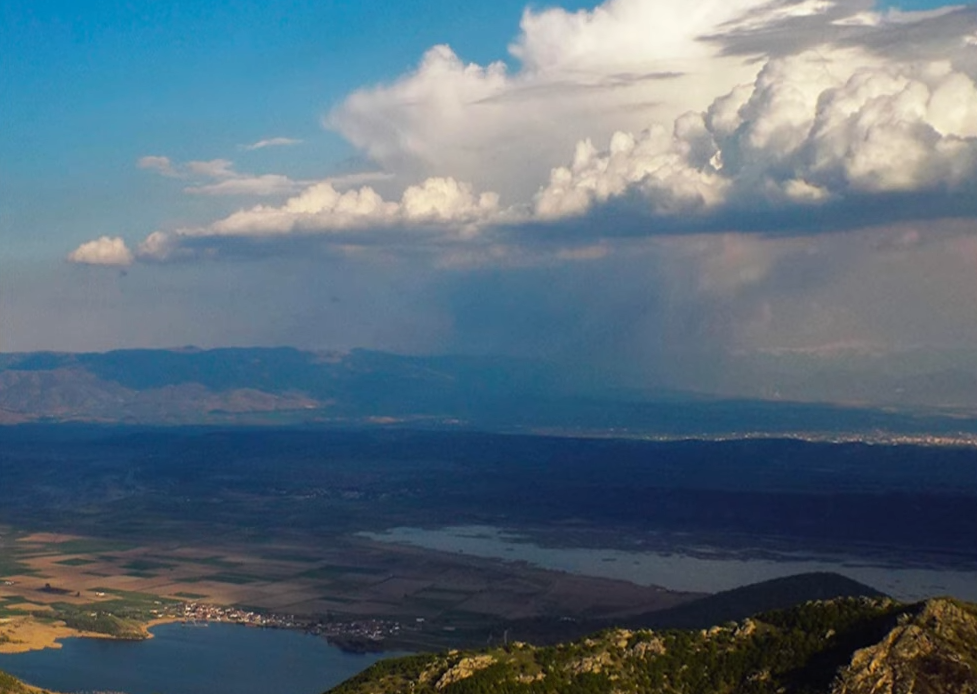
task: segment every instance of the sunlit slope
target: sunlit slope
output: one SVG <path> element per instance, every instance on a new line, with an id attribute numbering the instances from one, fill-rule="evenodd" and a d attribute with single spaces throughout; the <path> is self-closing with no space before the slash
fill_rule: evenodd
<path id="1" fill-rule="evenodd" d="M 617 692 L 687 694 L 706 692 L 713 694 L 890 694 L 898 693 L 963 694 L 977 693 L 977 606 L 941 599 L 906 606 L 886 599 L 847 598 L 811 603 L 704 630 L 688 631 L 610 630 L 573 642 L 543 649 L 515 642 L 480 651 L 417 656 L 383 662 L 332 690 L 331 694 L 392 694 L 396 692 L 459 694 Z"/>
<path id="2" fill-rule="evenodd" d="M 27 685 L 13 677 L 1 671 L 0 672 L 0 694 L 51 694 L 45 690 L 38 689 Z"/>

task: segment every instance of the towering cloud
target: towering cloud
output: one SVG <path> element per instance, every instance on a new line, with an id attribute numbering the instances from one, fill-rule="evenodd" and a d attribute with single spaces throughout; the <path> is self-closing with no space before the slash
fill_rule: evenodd
<path id="1" fill-rule="evenodd" d="M 517 200 L 539 184 L 549 168 L 583 137 L 606 138 L 617 129 L 639 130 L 656 121 L 670 121 L 688 109 L 703 109 L 715 95 L 754 75 L 755 67 L 738 57 L 724 57 L 721 47 L 702 40 L 745 11 L 766 6 L 763 0 L 700 1 L 682 4 L 643 0 L 610 0 L 590 11 L 569 12 L 559 8 L 524 11 L 520 34 L 509 48 L 519 67 L 511 72 L 501 61 L 484 66 L 467 63 L 446 45 L 429 49 L 417 69 L 392 83 L 356 91 L 326 117 L 326 122 L 386 168 L 408 175 L 450 175 L 502 193 L 506 199 Z"/>
<path id="2" fill-rule="evenodd" d="M 711 215 L 729 208 L 757 212 L 764 209 L 814 205 L 877 194 L 921 193 L 974 195 L 977 170 L 977 88 L 971 78 L 947 62 L 894 63 L 857 49 L 825 49 L 772 60 L 765 65 L 752 85 L 739 87 L 714 101 L 706 111 L 686 114 L 676 120 L 671 130 L 657 125 L 639 134 L 617 132 L 601 152 L 588 139 L 579 144 L 571 165 L 556 168 L 534 202 L 537 214 L 545 219 L 579 215 L 596 205 L 633 193 L 646 201 L 650 216 Z"/>

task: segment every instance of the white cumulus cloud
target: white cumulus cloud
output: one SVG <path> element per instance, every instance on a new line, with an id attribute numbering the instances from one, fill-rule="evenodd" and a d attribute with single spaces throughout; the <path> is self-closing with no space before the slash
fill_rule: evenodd
<path id="1" fill-rule="evenodd" d="M 68 255 L 68 262 L 79 264 L 118 267 L 124 267 L 129 265 L 134 261 L 134 256 L 122 238 L 116 237 L 103 236 L 95 240 L 84 243 Z"/>
<path id="2" fill-rule="evenodd" d="M 349 231 L 386 231 L 407 227 L 421 227 L 432 232 L 432 237 L 461 239 L 475 235 L 481 224 L 496 218 L 499 213 L 498 196 L 493 193 L 475 193 L 471 185 L 448 178 L 432 178 L 404 190 L 399 201 L 387 201 L 369 186 L 340 191 L 328 180 L 310 186 L 280 206 L 260 205 L 241 210 L 204 227 L 180 229 L 174 232 L 154 232 L 139 246 L 138 255 L 143 260 L 166 261 L 189 254 L 188 243 L 231 237 L 256 238 L 322 234 Z M 348 237 L 343 243 L 352 243 Z"/>
<path id="3" fill-rule="evenodd" d="M 756 81 L 757 74 L 767 63 L 765 91 L 783 123 L 764 122 L 781 130 L 769 133 L 769 152 L 808 123 L 816 106 L 810 99 L 848 79 L 858 68 L 901 68 L 905 62 L 929 62 L 942 54 L 959 72 L 967 59 L 960 51 L 977 26 L 977 16 L 956 5 L 922 12 L 880 11 L 868 0 L 691 0 L 679 4 L 665 0 L 607 0 L 590 10 L 526 9 L 519 34 L 508 48 L 516 65 L 510 69 L 503 61 L 482 65 L 467 62 L 451 46 L 431 47 L 414 70 L 391 82 L 355 91 L 325 117 L 325 122 L 382 167 L 407 180 L 449 176 L 501 194 L 508 205 L 526 201 L 555 166 L 581 142 L 608 143 L 616 132 L 633 133 L 640 146 L 670 160 L 654 169 L 680 186 L 652 185 L 665 204 L 683 210 L 696 196 L 715 201 L 727 182 L 701 167 L 684 165 L 682 152 L 663 153 L 658 128 L 668 127 L 687 112 L 705 113 L 719 96 Z M 820 199 L 823 192 L 800 179 L 780 184 L 781 194 L 797 199 Z M 786 66 L 777 61 L 807 54 L 830 53 L 830 58 L 803 66 L 803 59 Z M 568 199 L 555 206 L 573 210 L 580 206 Z M 654 141 L 641 144 L 642 132 L 650 129 Z M 792 75 L 773 75 L 775 69 L 792 70 Z M 764 137 L 758 121 L 752 136 Z M 788 127 L 791 117 L 804 120 Z M 726 117 L 737 117 L 735 107 Z"/>
<path id="4" fill-rule="evenodd" d="M 480 65 L 466 62 L 449 46 L 436 46 L 427 52 L 416 69 L 392 83 L 358 90 L 326 116 L 327 123 L 384 168 L 406 176 L 452 176 L 517 200 L 538 185 L 552 164 L 582 137 L 605 138 L 618 129 L 640 129 L 655 121 L 669 121 L 687 110 L 705 108 L 715 95 L 754 75 L 757 68 L 740 57 L 724 57 L 721 47 L 701 39 L 748 10 L 763 8 L 767 0 L 699 0 L 679 4 L 657 0 L 609 0 L 590 11 L 571 12 L 560 8 L 527 9 L 522 18 L 521 32 L 509 49 L 519 66 L 511 72 L 503 62 Z"/>
<path id="5" fill-rule="evenodd" d="M 699 113 L 689 113 L 676 120 L 670 130 L 658 125 L 638 134 L 616 132 L 607 148 L 599 151 L 589 140 L 579 143 L 571 165 L 556 168 L 534 202 L 537 215 L 546 219 L 578 215 L 613 198 L 636 193 L 646 201 L 650 213 L 661 215 L 714 212 L 729 207 L 801 205 L 860 195 L 970 190 L 977 172 L 977 87 L 972 79 L 945 62 L 895 64 L 858 49 L 826 49 L 768 61 L 752 84 L 736 88 Z"/>

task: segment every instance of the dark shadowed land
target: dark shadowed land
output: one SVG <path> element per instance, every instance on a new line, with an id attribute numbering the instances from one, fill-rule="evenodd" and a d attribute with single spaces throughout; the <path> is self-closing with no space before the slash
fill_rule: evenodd
<path id="1" fill-rule="evenodd" d="M 977 485 L 972 448 L 816 443 L 795 440 L 647 441 L 428 431 L 207 428 L 144 429 L 61 425 L 0 429 L 0 521 L 10 526 L 2 541 L 3 607 L 10 614 L 63 619 L 113 599 L 112 616 L 138 621 L 152 615 L 137 609 L 146 596 L 296 616 L 351 647 L 430 647 L 483 642 L 513 624 L 548 623 L 547 639 L 608 618 L 622 620 L 674 607 L 697 596 L 680 585 L 664 591 L 650 574 L 639 584 L 551 570 L 530 564 L 372 541 L 361 534 L 406 527 L 435 529 L 459 525 L 506 528 L 543 547 L 617 549 L 677 555 L 700 552 L 742 561 L 779 561 L 783 553 L 833 556 L 934 575 L 973 571 L 977 560 Z"/>

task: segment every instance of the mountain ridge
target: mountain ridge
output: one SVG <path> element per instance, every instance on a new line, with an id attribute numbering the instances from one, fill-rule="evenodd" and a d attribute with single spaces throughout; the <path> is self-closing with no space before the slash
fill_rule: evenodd
<path id="1" fill-rule="evenodd" d="M 414 656 L 382 662 L 331 690 L 327 694 L 390 694 L 409 691 L 418 694 L 493 694 L 497 692 L 531 694 L 643 693 L 788 694 L 973 694 L 977 691 L 977 606 L 943 598 L 907 605 L 887 599 L 862 597 L 816 601 L 703 630 L 669 631 L 610 629 L 575 641 L 542 648 L 515 641 L 500 648 Z"/>
<path id="2" fill-rule="evenodd" d="M 425 426 L 554 432 L 583 432 L 681 436 L 792 433 L 809 431 L 859 433 L 894 431 L 928 435 L 977 433 L 977 417 L 946 410 L 890 410 L 765 399 L 747 400 L 665 389 L 624 388 L 602 381 L 596 372 L 582 377 L 557 365 L 526 359 L 480 356 L 407 356 L 364 350 L 337 352 L 274 348 L 124 350 L 102 353 L 0 353 L 0 425 L 39 422 L 88 422 L 158 425 L 215 424 L 311 424 Z"/>

